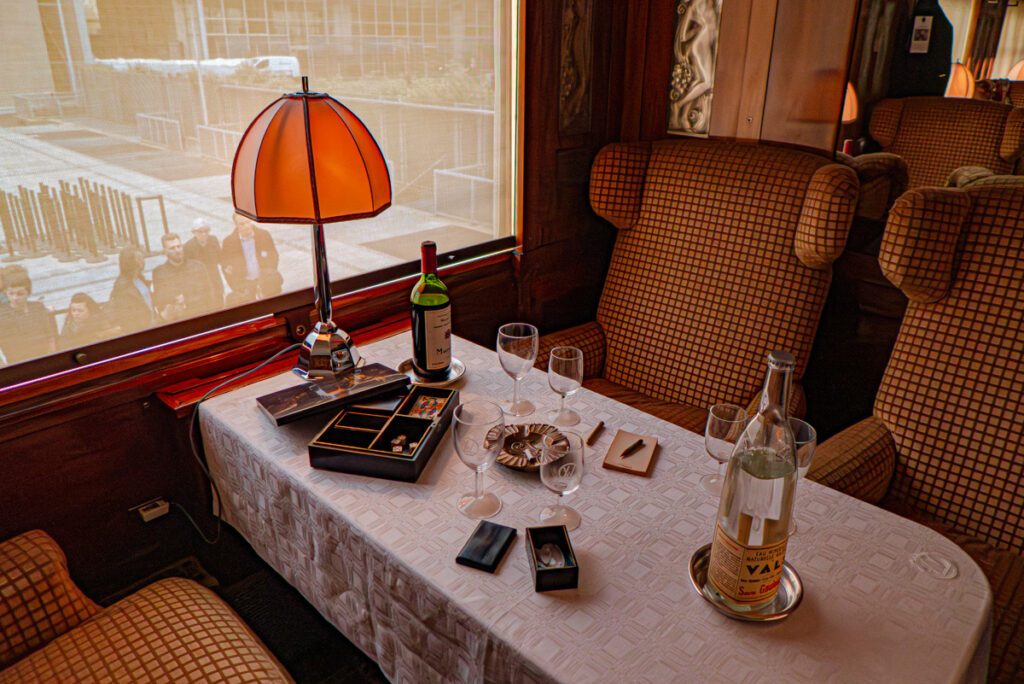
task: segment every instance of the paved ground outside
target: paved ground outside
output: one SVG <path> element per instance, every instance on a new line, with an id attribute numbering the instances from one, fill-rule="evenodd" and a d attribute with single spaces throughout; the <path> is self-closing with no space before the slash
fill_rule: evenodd
<path id="1" fill-rule="evenodd" d="M 135 196 L 163 195 L 168 229 L 187 241 L 195 218 L 206 218 L 214 236 L 221 240 L 231 232 L 233 207 L 230 195 L 230 166 L 140 143 L 128 130 L 104 122 L 83 119 L 21 123 L 8 116 L 0 129 L 0 189 L 16 193 L 19 186 L 37 190 L 41 183 L 56 188 L 61 180 L 74 183 L 80 176 Z M 325 228 L 331 278 L 336 279 L 404 262 L 417 253 L 420 236 L 437 240 L 441 252 L 492 238 L 490 230 L 412 207 L 394 205 L 376 218 L 330 225 Z M 62 262 L 52 256 L 13 259 L 5 257 L 3 262 L 24 265 L 33 281 L 32 298 L 41 301 L 57 313 L 59 326 L 72 294 L 82 290 L 101 303 L 106 301 L 118 272 L 117 253 L 111 253 L 95 264 L 84 259 Z M 269 225 L 278 250 L 285 291 L 309 288 L 313 282 L 310 227 L 304 226 Z M 147 233 L 151 247 L 158 252 L 164 227 L 155 203 L 146 204 Z M 166 259 L 160 254 L 146 258 L 146 275 Z M 7 254 L 6 245 L 0 242 L 0 253 Z"/>

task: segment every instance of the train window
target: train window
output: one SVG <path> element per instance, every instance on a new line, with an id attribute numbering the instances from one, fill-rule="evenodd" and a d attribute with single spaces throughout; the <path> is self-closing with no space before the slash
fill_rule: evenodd
<path id="1" fill-rule="evenodd" d="M 421 240 L 434 239 L 440 251 L 472 256 L 514 245 L 518 4 L 492 0 L 191 0 L 166 2 L 37 0 L 8 7 L 0 31 L 5 56 L 0 62 L 0 360 L 0 387 L 13 366 L 55 354 L 73 368 L 74 350 L 116 339 L 145 344 L 168 342 L 195 331 L 197 319 L 215 327 L 265 312 L 313 286 L 309 226 L 256 225 L 233 214 L 229 173 L 237 142 L 250 121 L 281 93 L 301 90 L 300 75 L 309 75 L 311 91 L 327 92 L 350 108 L 374 134 L 389 165 L 394 204 L 378 217 L 326 226 L 327 248 L 334 293 L 415 270 Z M 129 352 L 122 344 L 100 355 Z"/>

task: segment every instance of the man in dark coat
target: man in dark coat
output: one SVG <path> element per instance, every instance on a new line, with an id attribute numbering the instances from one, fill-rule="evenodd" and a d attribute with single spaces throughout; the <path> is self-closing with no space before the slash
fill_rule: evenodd
<path id="1" fill-rule="evenodd" d="M 218 239 L 210 234 L 211 230 L 207 220 L 198 217 L 194 222 L 192 231 L 193 237 L 184 243 L 184 253 L 186 259 L 191 259 L 202 262 L 207 270 L 213 292 L 213 299 L 212 304 L 215 309 L 223 306 L 224 289 L 223 280 L 220 273 L 221 248 Z"/>
<path id="2" fill-rule="evenodd" d="M 0 304 L 0 349 L 8 365 L 55 353 L 57 348 L 57 330 L 54 314 L 41 302 L 28 300 L 32 290 L 31 280 L 26 269 L 18 264 L 5 268 L 3 279 L 8 302 Z"/>
<path id="3" fill-rule="evenodd" d="M 167 261 L 153 269 L 153 295 L 154 305 L 161 317 L 165 320 L 199 316 L 214 309 L 214 293 L 206 268 L 201 262 L 185 258 L 183 245 L 177 234 L 171 233 L 162 236 L 161 240 Z M 177 312 L 172 318 L 163 309 L 174 308 Z M 185 302 L 178 301 L 183 293 Z M 177 311 L 183 303 L 184 311 Z"/>
<path id="4" fill-rule="evenodd" d="M 232 291 L 228 296 L 228 305 L 235 305 L 280 294 L 283 282 L 283 278 L 278 270 L 278 254 L 269 232 L 256 226 L 254 222 L 236 213 L 233 217 L 235 224 L 235 230 L 224 238 L 221 251 L 221 264 L 225 277 Z"/>

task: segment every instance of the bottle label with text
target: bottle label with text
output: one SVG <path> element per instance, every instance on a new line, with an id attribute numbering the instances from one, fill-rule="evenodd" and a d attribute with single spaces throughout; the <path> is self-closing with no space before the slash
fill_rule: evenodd
<path id="1" fill-rule="evenodd" d="M 775 596 L 780 582 L 788 537 L 779 542 L 763 546 L 745 546 L 730 538 L 719 523 L 715 531 L 715 537 L 708 568 L 708 580 L 719 593 L 738 604 L 754 604 L 766 602 Z"/>
<path id="2" fill-rule="evenodd" d="M 440 370 L 448 367 L 451 362 L 451 306 L 447 306 L 443 308 L 423 311 L 424 316 L 426 351 L 426 370 Z"/>

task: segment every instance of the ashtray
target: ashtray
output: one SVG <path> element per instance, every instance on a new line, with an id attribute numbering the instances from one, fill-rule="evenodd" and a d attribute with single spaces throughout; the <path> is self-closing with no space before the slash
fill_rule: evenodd
<path id="1" fill-rule="evenodd" d="M 788 562 L 784 562 L 779 588 L 773 601 L 755 610 L 749 611 L 737 611 L 726 605 L 716 593 L 705 588 L 711 547 L 710 543 L 696 550 L 689 561 L 689 574 L 694 589 L 720 612 L 729 617 L 745 621 L 760 622 L 780 620 L 785 618 L 799 606 L 803 595 L 802 583 L 798 574 Z"/>
<path id="2" fill-rule="evenodd" d="M 400 364 L 397 370 L 407 376 L 413 384 L 426 387 L 445 387 L 455 382 L 465 374 L 466 368 L 463 362 L 453 357 L 449 369 L 447 376 L 442 380 L 432 381 L 419 377 L 414 370 L 412 359 L 407 359 Z"/>
<path id="3" fill-rule="evenodd" d="M 556 440 L 565 441 L 563 437 L 556 427 L 548 424 L 533 424 L 524 424 L 506 425 L 504 432 L 504 441 L 502 449 L 497 458 L 497 462 L 512 469 L 528 472 L 535 472 L 539 471 L 542 442 L 547 435 L 556 435 Z"/>

